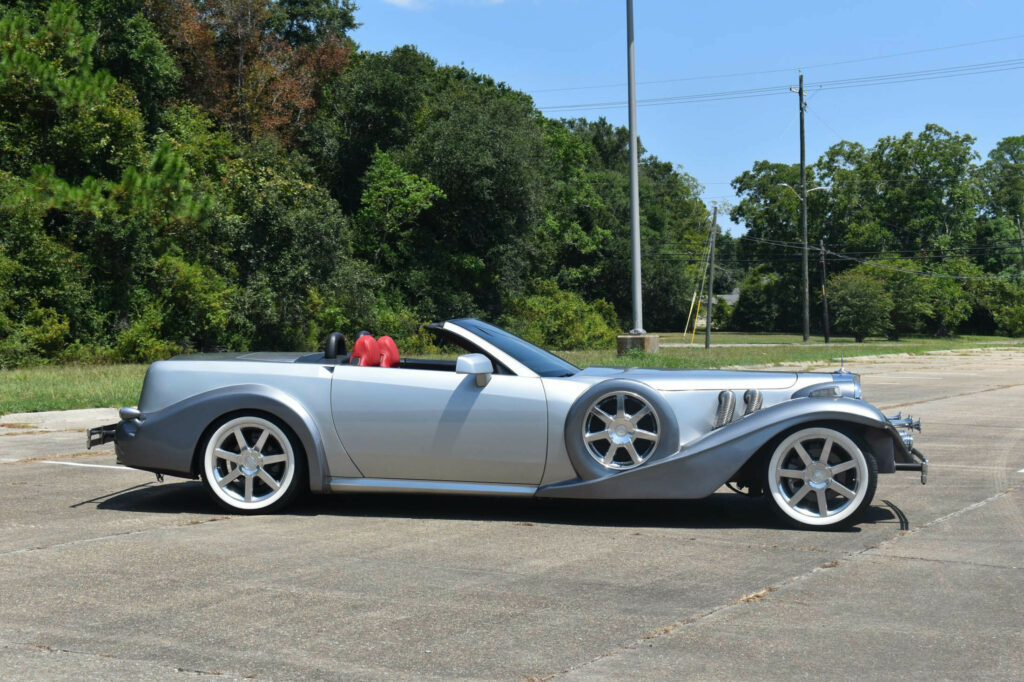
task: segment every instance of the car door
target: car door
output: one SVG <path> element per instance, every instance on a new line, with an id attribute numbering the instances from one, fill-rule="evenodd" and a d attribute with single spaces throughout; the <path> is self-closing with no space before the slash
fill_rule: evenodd
<path id="1" fill-rule="evenodd" d="M 539 378 L 495 373 L 485 387 L 477 386 L 474 376 L 445 371 L 403 368 L 364 367 L 341 365 L 335 370 L 332 382 L 332 410 L 336 428 L 343 445 L 364 476 L 372 478 L 434 480 L 538 485 L 542 477 L 546 460 L 547 412 L 543 385 Z"/>

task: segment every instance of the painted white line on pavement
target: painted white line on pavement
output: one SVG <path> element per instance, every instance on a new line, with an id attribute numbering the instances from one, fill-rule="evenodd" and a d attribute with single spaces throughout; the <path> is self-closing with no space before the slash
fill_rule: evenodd
<path id="1" fill-rule="evenodd" d="M 83 463 L 55 461 L 42 461 L 41 463 L 84 467 L 105 468 L 130 470 L 129 467 L 118 465 L 107 465 Z"/>
<path id="2" fill-rule="evenodd" d="M 1024 474 L 1024 469 L 1022 469 L 1017 472 L 1018 473 Z"/>

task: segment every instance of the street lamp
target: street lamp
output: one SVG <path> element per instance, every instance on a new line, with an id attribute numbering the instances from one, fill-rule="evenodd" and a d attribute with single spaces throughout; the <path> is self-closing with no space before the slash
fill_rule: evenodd
<path id="1" fill-rule="evenodd" d="M 809 282 L 808 259 L 808 241 L 806 217 L 807 212 L 806 199 L 807 193 L 820 190 L 827 191 L 827 187 L 821 186 L 809 189 L 802 185 L 803 193 L 799 192 L 788 183 L 780 182 L 778 185 L 787 187 L 797 195 L 801 202 L 802 248 L 802 281 L 803 317 L 803 340 L 808 342 L 809 336 Z"/>

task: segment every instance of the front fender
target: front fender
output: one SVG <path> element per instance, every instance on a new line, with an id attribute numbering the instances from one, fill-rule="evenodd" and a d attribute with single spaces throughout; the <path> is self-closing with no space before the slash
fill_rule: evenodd
<path id="1" fill-rule="evenodd" d="M 118 461 L 131 467 L 190 478 L 199 476 L 194 464 L 194 454 L 207 427 L 225 414 L 243 411 L 257 411 L 267 413 L 283 421 L 298 437 L 307 456 L 311 491 L 321 493 L 327 472 L 325 447 L 315 421 L 299 401 L 284 391 L 261 384 L 247 384 L 218 388 L 196 395 L 153 412 L 144 413 L 141 419 L 122 421 L 117 426 L 115 441 Z"/>
<path id="2" fill-rule="evenodd" d="M 545 487 L 538 491 L 538 496 L 616 499 L 690 499 L 706 497 L 728 481 L 750 458 L 775 437 L 802 424 L 825 421 L 850 424 L 862 430 L 878 461 L 880 473 L 894 472 L 894 448 L 879 447 L 894 440 L 905 450 L 897 434 L 886 439 L 885 435 L 894 430 L 880 411 L 869 403 L 849 398 L 797 398 L 765 408 L 706 434 L 684 445 L 678 452 L 665 458 L 628 471 L 612 473 L 591 481 L 576 480 Z"/>

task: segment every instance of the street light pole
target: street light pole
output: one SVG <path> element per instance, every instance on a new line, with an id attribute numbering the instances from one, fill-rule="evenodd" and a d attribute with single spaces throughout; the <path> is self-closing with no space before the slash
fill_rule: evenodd
<path id="1" fill-rule="evenodd" d="M 634 52 L 633 0 L 626 0 L 627 16 L 627 45 L 629 132 L 630 172 L 630 204 L 631 226 L 633 327 L 629 333 L 636 335 L 644 334 L 642 314 L 641 268 L 640 253 L 641 249 L 640 234 L 638 176 L 638 158 L 636 124 L 636 94 Z"/>
<path id="2" fill-rule="evenodd" d="M 807 208 L 807 198 L 805 152 L 805 93 L 803 83 L 803 73 L 799 77 L 799 104 L 800 126 L 800 145 L 801 223 L 803 247 L 802 258 L 802 266 L 803 284 L 802 288 L 803 304 L 803 341 L 807 342 L 809 338 L 809 288 L 808 255 Z"/>

